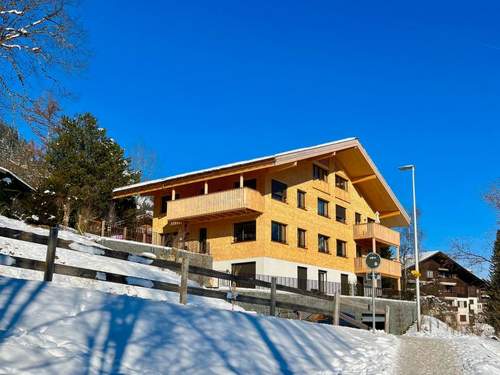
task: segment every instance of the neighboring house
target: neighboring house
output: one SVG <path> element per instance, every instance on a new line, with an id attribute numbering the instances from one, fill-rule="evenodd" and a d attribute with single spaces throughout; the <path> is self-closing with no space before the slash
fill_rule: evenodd
<path id="1" fill-rule="evenodd" d="M 295 282 L 297 287 L 329 291 L 333 282 L 345 289 L 354 283 L 363 284 L 366 271 L 364 256 L 374 248 L 394 247 L 395 260 L 383 259 L 380 270 L 383 286 L 400 289 L 401 266 L 399 260 L 400 233 L 390 228 L 409 225 L 409 217 L 356 137 L 236 163 L 141 183 L 115 189 L 113 197 L 118 198 L 135 195 L 154 196 L 153 243 L 182 248 L 197 252 L 208 252 L 213 256 L 215 269 L 253 277 L 280 276 L 283 282 Z"/>
<path id="2" fill-rule="evenodd" d="M 482 312 L 484 297 L 485 282 L 444 253 L 439 251 L 431 251 L 420 254 L 420 260 L 419 265 L 421 276 L 421 290 L 423 295 L 431 295 L 442 298 L 457 310 L 457 322 L 460 324 L 469 324 L 472 314 L 477 314 Z M 415 268 L 415 264 L 414 260 L 410 260 L 406 267 L 406 272 L 409 273 Z M 415 289 L 415 279 L 408 275 L 409 280 L 408 289 Z"/>
<path id="3" fill-rule="evenodd" d="M 4 167 L 0 167 L 0 214 L 5 210 L 7 210 L 11 207 L 15 200 L 19 200 L 22 199 L 28 195 L 31 194 L 34 189 L 29 184 L 19 177 L 14 173 Z"/>

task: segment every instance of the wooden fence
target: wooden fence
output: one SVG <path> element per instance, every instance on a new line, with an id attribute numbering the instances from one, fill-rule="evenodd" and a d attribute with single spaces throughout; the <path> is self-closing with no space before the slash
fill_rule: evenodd
<path id="1" fill-rule="evenodd" d="M 143 263 L 147 262 L 148 266 L 172 270 L 181 274 L 181 283 L 177 284 L 133 276 L 134 282 L 128 282 L 128 275 L 119 274 L 55 263 L 57 247 L 75 251 L 69 245 L 74 242 L 57 238 L 58 228 L 51 228 L 48 236 L 41 235 L 9 228 L 0 227 L 0 236 L 40 244 L 47 245 L 46 261 L 40 261 L 8 254 L 3 254 L 16 260 L 11 266 L 36 270 L 44 272 L 44 281 L 51 282 L 54 273 L 64 275 L 103 281 L 103 275 L 106 282 L 140 286 L 149 285 L 148 288 L 179 293 L 179 303 L 187 304 L 188 295 L 194 295 L 225 300 L 231 302 L 238 302 L 270 307 L 270 315 L 276 316 L 276 308 L 332 316 L 333 324 L 338 324 L 340 319 L 358 328 L 369 329 L 366 325 L 340 312 L 340 295 L 331 296 L 284 285 L 278 284 L 274 276 L 270 282 L 252 278 L 248 278 L 191 265 L 188 257 L 182 257 L 180 262 L 151 258 L 123 252 L 96 247 L 100 255 L 91 255 L 97 257 L 106 257 Z M 236 284 L 249 287 L 261 287 L 270 289 L 270 298 L 255 297 L 241 294 L 235 294 L 224 291 L 199 287 L 188 286 L 188 274 L 193 274 L 230 281 L 234 285 Z M 276 297 L 276 291 L 280 291 L 327 300 L 333 302 L 333 309 L 329 310 L 316 307 L 279 301 Z"/>

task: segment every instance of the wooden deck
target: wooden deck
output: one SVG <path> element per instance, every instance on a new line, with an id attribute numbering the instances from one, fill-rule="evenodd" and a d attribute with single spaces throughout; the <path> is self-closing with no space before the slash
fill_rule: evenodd
<path id="1" fill-rule="evenodd" d="M 375 271 L 383 276 L 385 276 L 397 278 L 401 277 L 401 264 L 399 261 L 395 261 L 382 258 L 379 268 Z M 359 257 L 355 258 L 355 274 L 362 273 L 372 272 L 366 265 L 364 255 L 363 257 Z"/>
<path id="2" fill-rule="evenodd" d="M 399 232 L 395 231 L 380 224 L 374 223 L 365 223 L 363 224 L 358 224 L 354 225 L 354 240 L 366 240 L 370 239 L 375 238 L 376 241 L 389 245 L 394 246 L 400 246 L 400 236 Z"/>

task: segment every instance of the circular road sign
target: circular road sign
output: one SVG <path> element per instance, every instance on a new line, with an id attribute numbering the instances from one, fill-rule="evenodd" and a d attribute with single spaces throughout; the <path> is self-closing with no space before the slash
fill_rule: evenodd
<path id="1" fill-rule="evenodd" d="M 381 257 L 377 254 L 373 252 L 370 252 L 366 257 L 365 261 L 368 268 L 373 269 L 378 268 L 381 262 Z"/>

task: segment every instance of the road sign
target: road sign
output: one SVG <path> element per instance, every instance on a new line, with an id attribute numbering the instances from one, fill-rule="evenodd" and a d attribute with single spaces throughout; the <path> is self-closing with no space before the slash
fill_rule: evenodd
<path id="1" fill-rule="evenodd" d="M 371 269 L 375 269 L 378 268 L 381 262 L 381 259 L 379 255 L 373 252 L 372 252 L 367 255 L 365 260 L 367 267 Z"/>
<path id="2" fill-rule="evenodd" d="M 367 281 L 372 280 L 373 277 L 374 279 L 375 280 L 381 280 L 381 276 L 380 273 L 367 273 L 366 275 L 366 279 Z"/>
<path id="3" fill-rule="evenodd" d="M 417 278 L 421 277 L 421 273 L 419 271 L 413 270 L 412 269 L 411 274 L 412 276 L 416 278 Z"/>

